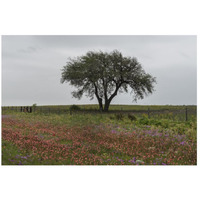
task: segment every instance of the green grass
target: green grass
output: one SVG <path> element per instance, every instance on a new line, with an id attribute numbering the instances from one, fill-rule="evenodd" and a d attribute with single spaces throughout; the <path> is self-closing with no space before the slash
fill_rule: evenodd
<path id="1" fill-rule="evenodd" d="M 99 130 L 105 131 L 105 134 L 115 131 L 116 136 L 112 138 L 120 143 L 120 135 L 121 133 L 125 134 L 134 130 L 137 133 L 141 134 L 148 132 L 148 131 L 153 132 L 155 131 L 168 134 L 172 137 L 175 135 L 182 135 L 186 137 L 189 142 L 196 143 L 197 139 L 197 116 L 194 114 L 189 116 L 189 121 L 179 120 L 178 116 L 173 116 L 170 112 L 159 115 L 136 114 L 120 113 L 111 114 L 91 113 L 79 113 L 70 115 L 69 113 L 62 113 L 58 114 L 54 113 L 42 113 L 38 112 L 28 113 L 23 113 L 10 110 L 4 110 L 2 114 L 10 115 L 10 124 L 8 125 L 2 123 L 2 127 L 9 131 L 12 128 L 13 133 L 20 131 L 22 135 L 29 137 L 32 131 L 30 127 L 34 126 L 34 135 L 38 130 L 39 137 L 43 138 L 43 140 L 55 140 L 58 144 L 73 146 L 77 138 L 65 140 L 67 139 L 62 136 L 62 130 L 69 130 L 74 131 L 75 135 L 80 133 L 79 137 L 81 138 L 82 131 L 86 137 L 93 138 L 96 143 L 89 143 L 83 139 L 84 137 L 80 140 L 81 144 L 84 150 L 84 146 L 90 146 L 91 150 L 88 150 L 88 159 L 90 158 L 90 154 L 99 156 L 104 160 L 110 160 L 111 158 L 110 164 L 115 164 L 116 160 L 112 161 L 113 153 L 113 149 L 108 149 L 102 146 L 100 150 L 94 146 L 98 145 L 98 140 L 95 135 Z M 2 165 L 45 165 L 52 164 L 50 165 L 65 164 L 73 164 L 73 160 L 67 159 L 60 161 L 59 159 L 51 160 L 41 160 L 40 155 L 33 154 L 32 150 L 28 150 L 19 146 L 13 145 L 13 142 L 2 140 Z M 114 152 L 114 156 L 120 158 L 127 160 L 131 160 L 131 157 L 119 150 Z M 106 142 L 109 142 L 110 138 L 109 134 L 105 137 L 102 135 Z M 53 137 L 51 133 L 52 129 L 57 135 Z M 151 143 L 143 145 L 149 146 L 151 148 Z M 12 124 L 12 118 L 16 122 Z M 86 127 L 88 133 L 84 133 Z M 183 148 L 184 146 L 179 145 L 179 148 Z M 169 152 L 171 149 L 169 145 Z M 166 155 L 169 153 L 167 150 Z M 106 127 L 106 129 L 102 128 L 102 127 Z"/>
<path id="2" fill-rule="evenodd" d="M 185 107 L 185 105 L 125 105 L 115 104 L 111 104 L 109 110 L 119 110 L 117 111 L 124 110 L 148 110 L 148 107 L 150 110 L 154 110 L 173 109 L 184 109 Z M 44 105 L 46 106 L 39 105 L 41 106 L 36 106 L 36 109 L 58 109 L 62 110 L 64 109 L 68 111 L 71 105 Z M 86 110 L 98 110 L 99 108 L 98 104 L 85 104 L 83 105 L 78 105 L 81 109 Z M 10 109 L 16 110 L 16 107 L 19 111 L 20 110 L 20 106 L 13 106 L 15 107 L 9 106 Z M 187 105 L 188 109 L 189 108 L 195 109 L 197 107 L 194 105 Z M 28 105 L 31 106 L 33 105 Z"/>
<path id="3" fill-rule="evenodd" d="M 167 119 L 175 121 L 185 121 L 186 119 L 186 106 L 159 105 L 112 105 L 110 107 L 110 113 L 102 113 L 102 115 L 106 115 L 110 114 L 111 115 L 113 110 L 114 111 L 120 112 L 127 111 L 132 111 L 137 118 L 142 118 L 144 114 L 148 114 L 148 117 L 152 119 Z M 33 113 L 42 115 L 57 114 L 59 115 L 64 114 L 66 115 L 71 114 L 75 115 L 76 114 L 80 115 L 84 114 L 83 112 L 79 111 L 69 111 L 70 105 L 62 106 L 63 105 L 59 106 L 37 106 L 36 109 Z M 188 121 L 195 121 L 197 118 L 197 106 L 187 106 L 187 115 Z M 81 108 L 81 110 L 92 111 L 97 111 L 97 112 L 91 112 L 90 114 L 94 115 L 98 114 L 98 110 L 98 105 L 79 105 L 77 106 Z M 12 108 L 13 107 L 6 108 L 8 107 L 2 107 L 2 114 L 8 114 L 18 112 L 20 112 L 20 107 L 16 107 Z M 160 112 L 153 112 L 157 110 L 162 111 Z M 85 118 L 84 121 L 86 121 Z M 149 109 L 149 114 L 148 112 Z M 141 112 L 138 111 L 143 111 Z"/>
<path id="4" fill-rule="evenodd" d="M 162 117 L 154 115 L 149 118 L 147 114 L 133 114 L 136 120 L 131 120 L 128 114 L 93 114 L 89 113 L 85 114 L 83 113 L 75 114 L 69 115 L 71 114 L 56 114 L 52 113 L 48 114 L 42 113 L 28 113 L 14 112 L 9 111 L 3 113 L 13 115 L 18 119 L 24 120 L 28 123 L 37 123 L 37 122 L 55 125 L 63 126 L 67 125 L 69 127 L 77 126 L 81 127 L 85 126 L 103 124 L 117 124 L 123 127 L 135 127 L 133 126 L 141 127 L 150 126 L 153 128 L 159 128 L 160 130 L 167 129 L 180 132 L 178 133 L 184 133 L 185 131 L 191 133 L 191 135 L 195 135 L 194 132 L 196 131 L 197 123 L 196 116 L 194 115 L 189 118 L 190 120 L 186 122 L 185 120 L 180 120 L 177 118 L 172 118 L 168 116 L 170 114 L 163 115 Z"/>
<path id="5" fill-rule="evenodd" d="M 30 154 L 19 149 L 17 146 L 10 142 L 2 140 L 2 164 L 5 165 L 14 165 L 31 164 L 38 164 L 34 162 L 33 163 L 33 158 Z"/>
<path id="6" fill-rule="evenodd" d="M 31 151 L 27 151 L 24 149 L 22 150 L 11 142 L 3 140 L 2 141 L 2 165 L 51 165 L 70 164 L 70 162 L 66 160 L 64 163 L 59 162 L 61 161 L 55 160 L 44 160 L 40 159 L 39 155 L 33 155 Z"/>

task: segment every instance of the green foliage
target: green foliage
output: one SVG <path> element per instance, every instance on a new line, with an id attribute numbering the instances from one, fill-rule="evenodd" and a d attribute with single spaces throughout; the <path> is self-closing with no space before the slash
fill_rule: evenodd
<path id="1" fill-rule="evenodd" d="M 110 114 L 109 119 L 114 120 L 115 118 L 112 114 L 111 116 Z"/>
<path id="2" fill-rule="evenodd" d="M 72 111 L 80 111 L 82 109 L 80 107 L 76 105 L 73 105 L 69 107 L 69 110 Z"/>
<path id="3" fill-rule="evenodd" d="M 31 106 L 34 108 L 38 105 L 35 103 Z"/>
<path id="4" fill-rule="evenodd" d="M 136 121 L 137 119 L 138 118 L 134 115 L 129 113 L 128 116 L 128 118 L 132 121 Z"/>
<path id="5" fill-rule="evenodd" d="M 182 124 L 177 124 L 174 128 L 173 130 L 175 130 L 173 131 L 179 134 L 185 134 L 186 126 L 183 126 Z"/>
<path id="6" fill-rule="evenodd" d="M 96 97 L 98 101 L 100 109 L 107 111 L 112 100 L 119 92 L 128 92 L 128 86 L 132 89 L 133 98 L 136 102 L 137 99 L 143 99 L 145 95 L 151 94 L 154 90 L 154 84 L 156 83 L 156 79 L 149 74 L 146 73 L 136 58 L 132 57 L 126 57 L 122 55 L 123 54 L 116 50 L 110 53 L 99 52 L 95 52 L 89 51 L 86 55 L 79 57 L 75 59 L 69 59 L 66 66 L 62 67 L 61 83 L 68 82 L 77 88 L 77 90 L 72 92 L 72 95 L 76 98 L 80 99 L 84 93 L 92 99 Z M 103 109 L 103 99 L 105 101 L 105 105 Z"/>
<path id="7" fill-rule="evenodd" d="M 139 119 L 137 123 L 137 124 L 148 125 L 150 124 L 150 121 L 146 115 L 143 115 L 142 118 Z"/>
<path id="8" fill-rule="evenodd" d="M 37 104 L 35 102 L 32 106 L 34 113 L 36 110 Z"/>
<path id="9" fill-rule="evenodd" d="M 124 115 L 121 113 L 117 113 L 116 115 L 115 113 L 115 117 L 117 120 L 121 120 L 121 122 L 124 118 Z"/>

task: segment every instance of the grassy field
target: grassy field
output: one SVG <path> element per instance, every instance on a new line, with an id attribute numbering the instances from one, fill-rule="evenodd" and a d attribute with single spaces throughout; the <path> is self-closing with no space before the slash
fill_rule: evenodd
<path id="1" fill-rule="evenodd" d="M 151 115 L 151 117 L 143 113 L 139 115 L 131 113 L 114 113 L 110 114 L 92 113 L 80 113 L 76 114 L 62 113 L 58 114 L 54 113 L 44 113 L 40 112 L 26 113 L 18 112 L 10 109 L 8 110 L 3 110 L 2 127 L 2 164 L 5 165 L 197 165 L 197 121 L 196 114 L 191 115 L 188 121 L 182 120 L 172 116 L 171 112 L 163 113 L 163 117 Z M 186 107 L 174 106 L 131 106 L 113 105 L 110 109 L 121 110 L 119 108 L 130 110 L 141 109 L 164 109 L 183 109 Z M 84 109 L 92 107 L 96 105 L 84 105 Z M 63 106 L 56 106 L 60 108 Z"/>
<path id="2" fill-rule="evenodd" d="M 162 110 L 167 109 L 172 110 L 176 109 L 177 110 L 183 109 L 186 107 L 182 105 L 125 105 L 111 104 L 109 109 L 110 111 L 115 110 L 121 111 L 122 110 L 148 110 L 148 108 L 152 110 Z M 35 106 L 39 109 L 62 109 L 69 110 L 69 109 L 71 105 L 44 105 L 46 106 L 39 105 L 41 106 Z M 86 110 L 98 110 L 99 106 L 96 104 L 85 104 L 83 105 L 78 105 L 81 109 Z M 194 105 L 187 105 L 188 108 L 196 109 L 196 106 Z M 9 106 L 10 109 L 15 108 L 17 107 L 15 106 Z M 33 106 L 31 105 L 22 105 L 25 106 Z M 17 106 L 19 110 L 20 107 L 21 106 Z"/>

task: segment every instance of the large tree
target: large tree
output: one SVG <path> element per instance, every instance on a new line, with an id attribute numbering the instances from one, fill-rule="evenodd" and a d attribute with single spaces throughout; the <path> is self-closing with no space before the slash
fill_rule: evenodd
<path id="1" fill-rule="evenodd" d="M 126 57 L 122 55 L 119 51 L 115 50 L 113 52 L 109 53 L 98 51 L 100 52 L 94 52 L 90 51 L 85 55 L 74 59 L 70 58 L 67 63 L 62 69 L 61 83 L 68 82 L 77 88 L 77 90 L 72 92 L 73 97 L 80 99 L 84 93 L 92 99 L 95 97 L 97 98 L 99 105 L 99 109 L 103 111 L 108 111 L 110 103 L 117 94 L 121 92 L 128 92 L 130 87 L 133 95 L 133 100 L 142 99 L 147 95 L 154 91 L 154 83 L 156 82 L 155 78 L 145 72 L 141 65 L 136 58 L 132 57 Z"/>

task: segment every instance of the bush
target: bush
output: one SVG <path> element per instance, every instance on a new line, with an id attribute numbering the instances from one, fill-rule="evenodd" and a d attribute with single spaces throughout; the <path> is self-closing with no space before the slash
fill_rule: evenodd
<path id="1" fill-rule="evenodd" d="M 108 117 L 112 120 L 114 120 L 116 118 L 112 115 L 111 115 Z"/>
<path id="2" fill-rule="evenodd" d="M 150 120 L 145 116 L 139 119 L 139 124 L 146 125 L 150 125 Z"/>
<path id="3" fill-rule="evenodd" d="M 72 111 L 78 111 L 82 109 L 80 107 L 76 105 L 73 105 L 69 107 L 69 110 Z"/>
<path id="4" fill-rule="evenodd" d="M 32 106 L 34 113 L 36 110 L 37 104 L 35 102 Z"/>
<path id="5" fill-rule="evenodd" d="M 128 116 L 128 118 L 132 121 L 136 121 L 137 119 L 135 115 L 129 113 Z"/>
<path id="6" fill-rule="evenodd" d="M 124 116 L 122 113 L 117 113 L 116 115 L 115 113 L 115 118 L 118 120 L 123 120 Z"/>

